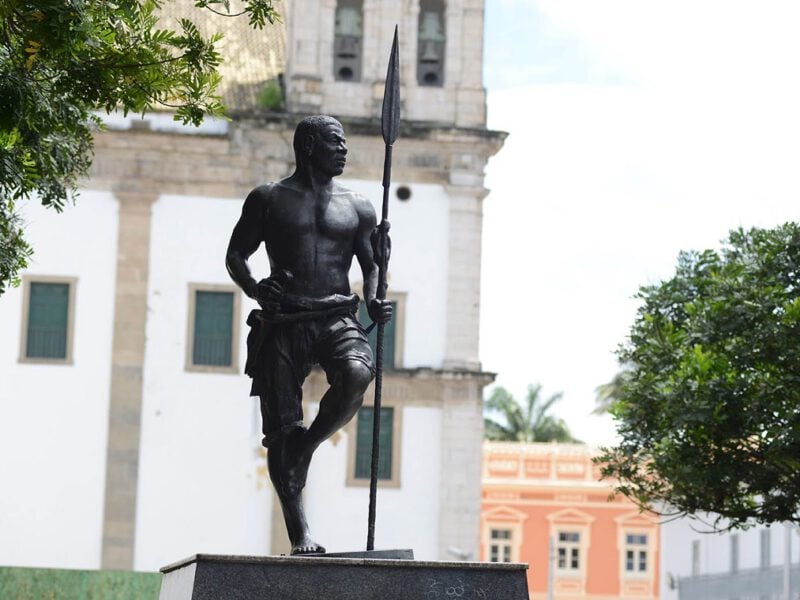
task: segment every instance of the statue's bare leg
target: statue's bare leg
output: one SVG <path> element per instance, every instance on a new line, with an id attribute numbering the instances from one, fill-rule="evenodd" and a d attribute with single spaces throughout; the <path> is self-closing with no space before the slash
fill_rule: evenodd
<path id="1" fill-rule="evenodd" d="M 301 427 L 288 432 L 270 444 L 267 456 L 269 473 L 280 502 L 292 548 L 291 555 L 321 553 L 325 552 L 325 548 L 315 542 L 310 536 L 309 530 L 302 503 L 302 489 L 305 484 L 305 477 L 308 466 L 306 465 L 301 477 L 298 471 L 296 457 L 302 450 L 302 439 L 305 433 Z"/>
<path id="2" fill-rule="evenodd" d="M 302 504 L 301 497 L 313 453 L 320 444 L 352 419 L 362 403 L 364 392 L 372 378 L 371 370 L 359 361 L 348 361 L 331 374 L 331 386 L 320 401 L 320 410 L 307 432 L 300 428 L 288 432 L 270 444 L 268 454 L 268 464 L 270 475 L 282 506 L 284 517 L 292 546 L 292 554 L 324 553 L 325 549 L 311 539 Z"/>
<path id="3" fill-rule="evenodd" d="M 331 386 L 321 400 L 318 413 L 308 430 L 304 438 L 304 445 L 310 461 L 310 454 L 324 441 L 345 425 L 351 420 L 363 403 L 363 395 L 373 376 L 371 370 L 363 363 L 357 360 L 351 360 L 344 363 L 330 375 Z"/>

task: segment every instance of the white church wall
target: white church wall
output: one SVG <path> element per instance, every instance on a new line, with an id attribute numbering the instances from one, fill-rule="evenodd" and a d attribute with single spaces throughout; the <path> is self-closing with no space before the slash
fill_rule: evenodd
<path id="1" fill-rule="evenodd" d="M 249 397 L 249 380 L 242 373 L 245 358 L 246 314 L 256 305 L 242 296 L 239 320 L 239 373 L 206 373 L 185 371 L 190 283 L 233 286 L 223 264 L 228 238 L 241 210 L 241 200 L 163 196 L 153 205 L 146 355 L 145 360 L 135 568 L 150 570 L 197 552 L 241 554 L 267 554 L 269 550 L 269 518 L 272 502 L 263 472 L 264 458 L 261 452 L 260 420 L 256 400 Z M 266 272 L 266 260 L 261 252 L 251 260 L 256 273 Z"/>
<path id="2" fill-rule="evenodd" d="M 62 214 L 44 208 L 34 199 L 23 206 L 27 238 L 35 251 L 25 276 L 56 276 L 76 278 L 72 364 L 46 364 L 19 361 L 23 305 L 23 287 L 8 290 L 0 300 L 0 366 L 0 453 L 4 457 L 0 462 L 0 564 L 44 567 L 98 568 L 100 561 L 109 391 L 116 259 L 118 204 L 110 193 L 83 191 L 75 205 L 68 205 Z"/>
<path id="3" fill-rule="evenodd" d="M 445 354 L 445 330 L 447 318 L 447 274 L 449 251 L 448 227 L 449 219 L 449 198 L 442 186 L 429 184 L 408 184 L 398 181 L 390 190 L 389 218 L 393 243 L 389 267 L 389 292 L 407 292 L 403 364 L 405 368 L 425 367 L 441 369 Z M 352 179 L 341 179 L 340 184 L 370 198 L 380 221 L 382 189 L 378 182 Z M 412 191 L 409 201 L 400 201 L 396 195 L 396 188 L 403 184 Z M 355 263 L 351 272 L 351 281 L 361 281 L 361 273 Z"/>
<path id="4" fill-rule="evenodd" d="M 441 408 L 405 405 L 402 409 L 402 433 L 400 486 L 396 488 L 379 485 L 376 508 L 376 549 L 413 549 L 418 560 L 438 560 L 440 455 L 441 423 Z M 369 493 L 369 486 L 348 487 L 346 481 L 348 434 L 345 429 L 335 443 L 331 440 L 324 443 L 315 454 L 309 473 L 305 496 L 308 520 L 315 539 L 330 551 L 349 551 L 364 550 L 366 546 Z"/>

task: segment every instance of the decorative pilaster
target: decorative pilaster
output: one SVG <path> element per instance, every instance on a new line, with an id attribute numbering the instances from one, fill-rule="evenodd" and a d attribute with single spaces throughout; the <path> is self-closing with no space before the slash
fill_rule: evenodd
<path id="1" fill-rule="evenodd" d="M 288 4 L 289 12 L 287 23 L 288 38 L 287 57 L 287 107 L 290 112 L 314 114 L 320 112 L 323 98 L 322 91 L 322 76 L 320 58 L 322 51 L 322 43 L 319 28 L 324 16 L 327 11 L 319 11 L 319 3 L 315 0 L 296 0 Z M 332 46 L 328 50 L 329 55 L 332 50 Z M 329 27 L 333 27 L 332 20 Z"/>
<path id="2" fill-rule="evenodd" d="M 462 34 L 459 39 L 460 45 L 457 56 L 460 63 L 458 67 L 459 71 L 457 82 L 457 87 L 454 99 L 455 109 L 455 125 L 463 127 L 484 127 L 486 122 L 486 94 L 482 80 L 482 68 L 474 68 L 474 65 L 483 65 L 483 33 L 484 25 L 483 0 L 463 0 L 461 13 L 459 17 Z"/>
<path id="3" fill-rule="evenodd" d="M 400 25 L 403 42 L 400 47 L 401 57 L 400 56 L 401 78 L 401 83 L 407 87 L 416 86 L 417 78 L 417 56 L 419 19 L 420 7 L 419 0 L 411 0 L 408 4 L 403 20 Z"/>
<path id="4" fill-rule="evenodd" d="M 136 514 L 144 359 L 151 216 L 151 207 L 157 196 L 149 193 L 115 193 L 119 203 L 119 222 L 110 392 L 102 550 L 102 569 L 129 570 L 133 569 Z"/>
<path id="5" fill-rule="evenodd" d="M 450 197 L 449 224 L 449 252 L 447 290 L 448 319 L 447 324 L 444 369 L 480 371 L 479 348 L 479 329 L 482 219 L 482 200 L 487 191 L 481 187 L 447 186 Z"/>
<path id="6" fill-rule="evenodd" d="M 447 551 L 454 548 L 475 560 L 479 560 L 479 542 L 481 497 L 482 439 L 483 427 L 482 404 L 482 388 L 493 379 L 489 374 L 480 377 L 444 374 L 443 388 L 440 483 L 439 536 L 439 559 L 453 560 L 457 558 Z"/>
<path id="7" fill-rule="evenodd" d="M 317 25 L 319 49 L 319 54 L 317 62 L 319 66 L 319 77 L 324 82 L 323 85 L 334 80 L 334 48 L 335 24 L 337 0 L 318 0 L 317 17 L 316 21 Z"/>

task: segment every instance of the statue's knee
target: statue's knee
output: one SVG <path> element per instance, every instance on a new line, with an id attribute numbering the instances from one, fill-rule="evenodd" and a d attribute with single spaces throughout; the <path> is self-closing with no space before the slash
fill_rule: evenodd
<path id="1" fill-rule="evenodd" d="M 360 396 L 365 391 L 372 379 L 373 375 L 370 369 L 366 365 L 359 361 L 349 361 L 343 369 L 343 378 L 346 388 L 350 391 Z"/>

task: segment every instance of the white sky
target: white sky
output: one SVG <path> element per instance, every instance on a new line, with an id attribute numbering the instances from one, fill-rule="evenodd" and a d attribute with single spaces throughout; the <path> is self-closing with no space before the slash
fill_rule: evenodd
<path id="1" fill-rule="evenodd" d="M 646 1 L 488 0 L 485 79 L 489 92 L 489 127 L 510 132 L 505 146 L 487 168 L 487 185 L 492 191 L 485 203 L 481 352 L 484 368 L 498 373 L 498 383 L 521 397 L 528 383 L 541 382 L 546 395 L 562 390 L 565 396 L 555 411 L 566 419 L 576 436 L 594 445 L 614 442 L 611 418 L 590 416 L 597 386 L 611 379 L 618 367 L 612 351 L 623 341 L 635 316 L 637 287 L 669 277 L 680 249 L 716 248 L 729 229 L 739 226 L 771 226 L 800 216 L 800 4 L 785 2 Z"/>

